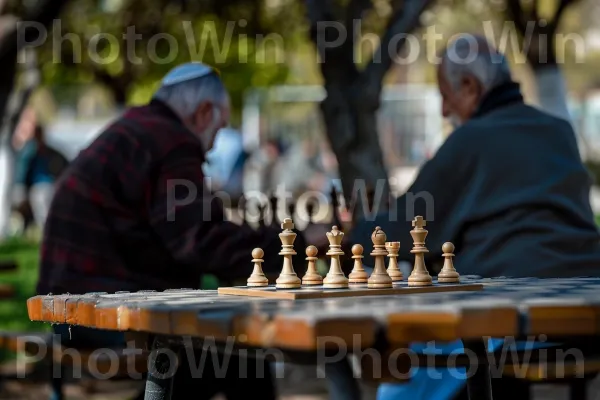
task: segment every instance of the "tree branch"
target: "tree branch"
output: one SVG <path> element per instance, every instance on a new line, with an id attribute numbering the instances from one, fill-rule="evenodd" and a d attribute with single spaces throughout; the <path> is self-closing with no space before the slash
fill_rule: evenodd
<path id="1" fill-rule="evenodd" d="M 534 21 L 539 21 L 539 9 L 538 4 L 539 6 L 539 1 L 537 0 L 533 0 L 532 4 L 533 3 L 531 12 L 530 16 L 531 15 L 529 20 Z"/>
<path id="2" fill-rule="evenodd" d="M 525 11 L 521 5 L 519 0 L 507 0 L 507 14 L 508 18 L 513 20 L 515 24 L 516 28 L 519 32 L 521 36 L 524 36 L 526 31 L 526 17 L 524 19 Z"/>
<path id="3" fill-rule="evenodd" d="M 32 26 L 26 26 L 19 31 L 19 26 L 17 25 L 0 38 L 0 63 L 4 63 L 6 57 L 12 57 L 11 54 L 17 53 L 25 47 L 26 43 L 30 43 L 37 39 L 40 33 L 36 27 Z M 52 23 L 52 22 L 60 13 L 69 0 L 45 0 L 30 13 L 23 18 L 21 21 L 38 23 L 46 27 Z"/>
<path id="4" fill-rule="evenodd" d="M 33 26 L 29 26 L 21 30 L 19 24 L 15 23 L 8 27 L 0 38 L 0 118 L 6 131 L 6 107 L 11 94 L 14 88 L 14 83 L 16 71 L 17 55 L 26 47 L 26 43 L 30 43 L 37 39 L 40 33 L 37 28 Z M 21 20 L 28 22 L 34 22 L 47 27 L 60 13 L 69 0 L 47 0 L 42 2 Z M 0 131 L 0 136 L 4 133 Z"/>
<path id="5" fill-rule="evenodd" d="M 549 23 L 548 25 L 552 27 L 551 28 L 554 35 L 558 27 L 561 18 L 564 12 L 568 6 L 574 3 L 578 2 L 578 0 L 561 0 L 555 13 L 552 19 Z"/>
<path id="6" fill-rule="evenodd" d="M 354 41 L 347 27 L 336 19 L 332 0 L 307 0 L 307 12 L 310 23 L 310 36 L 317 48 L 320 58 L 321 70 L 325 83 L 326 89 L 334 85 L 339 84 L 348 85 L 355 81 L 359 78 L 360 74 L 356 67 L 354 60 Z M 357 5 L 356 10 L 362 7 Z M 358 1 L 363 4 L 363 0 Z"/>
<path id="7" fill-rule="evenodd" d="M 379 92 L 384 76 L 391 66 L 395 58 L 406 42 L 406 36 L 399 37 L 399 36 L 413 32 L 420 24 L 419 20 L 421 15 L 435 0 L 406 0 L 403 7 L 395 12 L 381 41 L 380 45 L 374 54 L 372 59 L 365 70 L 366 79 L 368 80 L 368 87 L 373 88 L 377 87 Z M 390 48 L 395 40 L 395 45 L 391 50 Z"/>
<path id="8" fill-rule="evenodd" d="M 355 20 L 362 20 L 363 14 L 367 11 L 372 8 L 373 4 L 370 0 L 351 0 L 351 1 L 347 8 L 345 24 L 346 29 L 352 29 Z"/>

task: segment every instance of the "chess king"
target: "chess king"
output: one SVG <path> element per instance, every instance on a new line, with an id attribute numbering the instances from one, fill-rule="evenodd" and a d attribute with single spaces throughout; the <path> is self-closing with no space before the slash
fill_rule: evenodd
<path id="1" fill-rule="evenodd" d="M 413 239 L 413 248 L 410 252 L 415 255 L 415 260 L 412 272 L 408 278 L 408 286 L 428 286 L 432 285 L 432 279 L 425 265 L 424 257 L 428 250 L 425 245 L 425 240 L 429 232 L 424 227 L 426 223 L 422 216 L 416 216 L 412 223 L 414 229 L 410 231 L 410 233 Z"/>
<path id="2" fill-rule="evenodd" d="M 293 247 L 297 235 L 292 229 L 294 228 L 294 224 L 290 218 L 285 218 L 281 226 L 283 230 L 279 235 L 279 237 L 282 243 L 282 249 L 279 254 L 283 256 L 284 258 L 282 270 L 280 275 L 276 281 L 276 288 L 283 289 L 292 289 L 301 287 L 301 280 L 295 272 L 292 261 L 292 257 L 297 254 Z"/>

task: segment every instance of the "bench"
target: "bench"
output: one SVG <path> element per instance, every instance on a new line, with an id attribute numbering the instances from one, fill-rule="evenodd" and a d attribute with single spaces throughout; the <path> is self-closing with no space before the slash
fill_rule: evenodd
<path id="1" fill-rule="evenodd" d="M 17 270 L 18 268 L 18 264 L 13 260 L 0 260 L 0 272 L 12 272 Z"/>
<path id="2" fill-rule="evenodd" d="M 588 383 L 600 373 L 600 359 L 586 359 L 583 365 L 573 361 L 566 361 L 558 363 L 553 361 L 543 362 L 534 362 L 527 365 L 507 365 L 503 371 L 503 377 L 513 378 L 522 381 L 528 386 L 536 384 L 555 384 L 568 385 L 569 389 L 569 398 L 574 400 L 587 398 L 587 389 Z"/>
<path id="3" fill-rule="evenodd" d="M 8 284 L 0 284 L 0 299 L 9 299 L 14 298 L 16 292 L 13 286 Z M 0 260 L 0 273 L 13 272 L 18 269 L 18 264 L 13 260 Z"/>
<path id="4" fill-rule="evenodd" d="M 0 300 L 3 299 L 11 299 L 15 297 L 16 292 L 13 286 L 8 284 L 0 284 Z"/>
<path id="5" fill-rule="evenodd" d="M 140 379 L 148 370 L 148 363 L 149 351 L 143 351 L 120 348 L 110 349 L 78 349 L 66 348 L 54 342 L 52 333 L 21 332 L 6 332 L 0 332 L 0 349 L 27 355 L 33 359 L 21 364 L 20 369 L 9 366 L 4 373 L 0 367 L 0 379 L 7 380 L 21 378 L 25 376 L 31 376 L 36 372 L 43 371 L 42 373 L 51 383 L 55 399 L 63 399 L 63 387 L 66 382 L 73 379 L 81 379 L 85 381 L 85 387 L 91 392 L 95 382 L 100 379 L 107 380 Z"/>
<path id="6" fill-rule="evenodd" d="M 587 399 L 587 384 L 600 373 L 600 354 L 598 346 L 591 340 L 574 340 L 562 344 L 528 352 L 528 354 L 523 354 L 519 362 L 507 362 L 502 369 L 502 376 L 511 380 L 519 381 L 528 387 L 541 384 L 556 384 L 568 386 L 570 399 Z"/>

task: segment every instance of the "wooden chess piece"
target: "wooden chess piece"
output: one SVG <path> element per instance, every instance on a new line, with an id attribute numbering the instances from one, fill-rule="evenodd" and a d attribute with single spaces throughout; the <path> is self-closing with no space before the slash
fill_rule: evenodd
<path id="1" fill-rule="evenodd" d="M 355 261 L 354 262 L 354 266 L 352 271 L 348 276 L 350 284 L 361 283 L 368 283 L 368 273 L 364 270 L 362 260 L 364 258 L 363 253 L 363 246 L 359 244 L 353 245 L 351 250 L 353 255 L 352 257 Z"/>
<path id="2" fill-rule="evenodd" d="M 266 213 L 267 205 L 262 204 L 259 200 L 259 204 L 258 202 L 257 207 L 259 213 L 259 217 L 258 222 L 259 228 L 263 228 L 266 227 L 266 217 L 265 219 Z"/>
<path id="3" fill-rule="evenodd" d="M 432 285 L 432 279 L 425 265 L 424 258 L 425 253 L 428 253 L 428 249 L 425 246 L 425 239 L 429 231 L 423 228 L 426 224 L 426 222 L 422 216 L 416 216 L 412 223 L 414 229 L 410 231 L 410 233 L 414 241 L 411 253 L 415 255 L 415 260 L 412 272 L 408 278 L 408 286 L 427 286 Z"/>
<path id="4" fill-rule="evenodd" d="M 283 267 L 280 275 L 276 281 L 276 288 L 286 289 L 299 288 L 301 287 L 301 281 L 293 269 L 292 256 L 296 255 L 293 245 L 297 235 L 293 230 L 294 224 L 290 218 L 285 218 L 281 226 L 283 230 L 279 235 L 279 237 L 282 243 L 282 249 L 279 254 L 280 255 L 284 256 Z"/>
<path id="5" fill-rule="evenodd" d="M 327 288 L 348 288 L 349 280 L 345 276 L 341 268 L 341 265 L 339 257 L 345 254 L 341 249 L 341 243 L 343 239 L 344 233 L 339 230 L 337 226 L 333 226 L 331 231 L 326 233 L 328 239 L 330 244 L 329 246 L 329 250 L 326 254 L 331 257 L 330 267 L 327 275 L 323 281 L 323 286 Z"/>
<path id="6" fill-rule="evenodd" d="M 245 195 L 243 194 L 242 194 L 239 199 L 238 206 L 238 210 L 240 215 L 241 221 L 243 226 L 249 226 L 248 219 L 247 220 L 248 215 L 248 211 L 247 209 L 248 203 Z"/>
<path id="7" fill-rule="evenodd" d="M 288 211 L 290 218 L 294 218 L 295 216 L 296 206 L 294 202 L 292 200 L 288 206 Z"/>
<path id="8" fill-rule="evenodd" d="M 271 219 L 271 226 L 275 226 L 279 225 L 278 210 L 278 199 L 275 193 L 273 193 L 270 198 Z"/>
<path id="9" fill-rule="evenodd" d="M 388 275 L 385 265 L 385 258 L 388 253 L 385 249 L 386 235 L 379 226 L 377 226 L 371 236 L 374 248 L 370 255 L 375 258 L 374 269 L 368 280 L 368 288 L 393 288 L 392 278 Z"/>
<path id="10" fill-rule="evenodd" d="M 252 252 L 252 262 L 254 263 L 254 267 L 253 271 L 251 275 L 247 281 L 247 286 L 257 287 L 258 286 L 268 286 L 269 281 L 263 272 L 262 267 L 264 252 L 261 248 L 255 248 Z"/>
<path id="11" fill-rule="evenodd" d="M 311 245 L 306 248 L 306 259 L 308 262 L 307 270 L 302 280 L 302 285 L 321 285 L 323 282 L 323 278 L 318 272 L 316 268 L 316 264 L 318 251 L 317 247 Z"/>
<path id="12" fill-rule="evenodd" d="M 388 266 L 387 271 L 389 276 L 391 277 L 392 281 L 403 281 L 403 276 L 402 272 L 399 267 L 397 259 L 400 247 L 400 242 L 386 242 L 385 245 L 386 249 L 388 252 L 388 256 L 390 260 Z"/>
<path id="13" fill-rule="evenodd" d="M 444 261 L 443 267 L 438 276 L 438 283 L 459 283 L 460 281 L 459 274 L 456 270 L 453 264 L 453 257 L 455 256 L 453 253 L 455 249 L 454 245 L 449 242 L 445 242 L 442 246 Z"/>
<path id="14" fill-rule="evenodd" d="M 313 222 L 314 204 L 312 201 L 307 203 L 306 208 L 308 220 L 308 224 L 312 224 Z"/>
<path id="15" fill-rule="evenodd" d="M 332 214 L 332 220 L 334 225 L 337 226 L 342 227 L 342 223 L 341 218 L 339 214 L 339 204 L 340 206 L 339 196 L 336 187 L 332 185 L 330 193 L 331 208 Z"/>

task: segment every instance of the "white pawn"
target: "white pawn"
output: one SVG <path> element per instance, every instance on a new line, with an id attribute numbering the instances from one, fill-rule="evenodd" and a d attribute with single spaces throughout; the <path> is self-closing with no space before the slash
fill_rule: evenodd
<path id="1" fill-rule="evenodd" d="M 257 287 L 268 286 L 268 279 L 263 272 L 262 267 L 264 252 L 261 248 L 255 248 L 252 252 L 252 262 L 254 263 L 254 267 L 253 271 L 251 275 L 247 281 L 247 286 Z"/>
<path id="2" fill-rule="evenodd" d="M 459 274 L 456 270 L 453 264 L 453 260 L 455 247 L 452 243 L 448 242 L 443 244 L 442 248 L 444 260 L 443 268 L 438 275 L 438 283 L 459 283 L 460 279 Z"/>
<path id="3" fill-rule="evenodd" d="M 307 270 L 302 280 L 302 285 L 322 285 L 323 279 L 317 270 L 316 265 L 318 250 L 315 246 L 311 245 L 306 248 L 306 259 L 308 262 Z"/>

